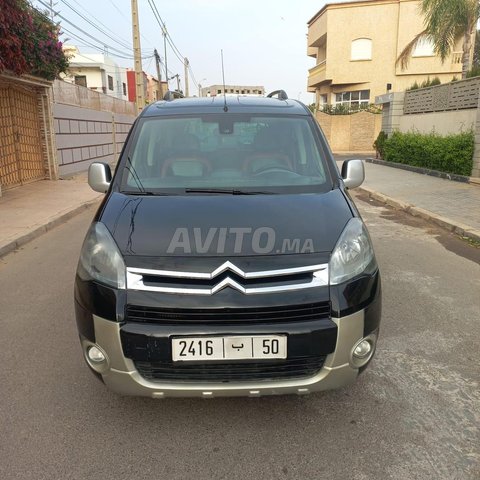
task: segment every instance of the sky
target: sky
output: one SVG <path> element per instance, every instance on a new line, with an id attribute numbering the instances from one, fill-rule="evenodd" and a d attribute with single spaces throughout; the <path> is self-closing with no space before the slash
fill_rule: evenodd
<path id="1" fill-rule="evenodd" d="M 226 84 L 264 85 L 267 92 L 283 88 L 291 98 L 297 98 L 307 104 L 313 102 L 313 94 L 307 92 L 308 69 L 314 66 L 316 60 L 306 55 L 307 23 L 326 2 L 322 0 L 299 0 L 291 1 L 279 0 L 154 0 L 169 33 L 180 53 L 188 58 L 197 83 L 207 86 L 222 83 L 221 58 L 223 48 Z M 123 44 L 132 45 L 130 0 L 54 0 L 56 12 L 95 38 L 91 39 L 67 23 L 62 23 L 69 31 L 96 45 L 106 44 L 119 50 L 128 56 L 133 54 Z M 147 0 L 138 0 L 142 55 L 150 56 L 155 47 L 164 58 L 163 37 Z M 169 46 L 167 52 L 168 67 L 172 74 L 180 73 L 183 86 L 184 68 Z M 100 51 L 66 33 L 62 38 L 69 37 L 68 44 L 80 45 L 80 53 L 96 53 Z M 74 12 L 69 5 L 111 35 L 114 39 L 106 37 Z M 154 58 L 143 59 L 143 70 L 156 76 Z M 112 56 L 123 67 L 133 67 L 133 61 Z M 31 0 L 34 5 L 45 10 L 40 1 L 49 4 L 50 0 Z M 196 89 L 195 85 L 190 81 L 191 95 Z M 175 87 L 176 81 L 171 81 L 171 87 Z"/>

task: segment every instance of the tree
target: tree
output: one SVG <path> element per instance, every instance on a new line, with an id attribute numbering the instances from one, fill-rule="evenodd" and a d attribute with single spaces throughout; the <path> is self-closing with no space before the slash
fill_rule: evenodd
<path id="1" fill-rule="evenodd" d="M 426 40 L 432 42 L 436 54 L 440 56 L 443 63 L 450 54 L 458 41 L 462 38 L 462 78 L 466 78 L 468 72 L 471 66 L 472 40 L 480 14 L 480 0 L 421 0 L 420 9 L 423 16 L 425 29 L 414 37 L 412 41 L 406 46 L 399 56 L 396 63 L 401 65 L 402 70 L 407 67 L 412 53 L 419 43 Z"/>
<path id="2" fill-rule="evenodd" d="M 62 43 L 58 41 L 59 26 L 51 22 L 47 15 L 33 8 L 27 0 L 0 0 L 0 73 L 5 70 L 10 71 L 17 75 L 29 74 L 52 80 L 57 77 L 59 73 L 65 72 L 68 66 L 68 60 L 62 49 Z"/>
<path id="3" fill-rule="evenodd" d="M 473 66 L 480 66 L 480 30 L 477 30 L 475 40 L 474 52 L 473 61 Z"/>

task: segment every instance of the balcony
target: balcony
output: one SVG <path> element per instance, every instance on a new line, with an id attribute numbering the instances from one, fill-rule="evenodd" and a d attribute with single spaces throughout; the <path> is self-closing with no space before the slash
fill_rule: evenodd
<path id="1" fill-rule="evenodd" d="M 326 72 L 326 59 L 309 70 L 308 83 L 309 88 L 317 86 L 327 81 Z"/>
<path id="2" fill-rule="evenodd" d="M 327 35 L 327 12 L 324 12 L 324 14 L 320 15 L 314 22 L 309 24 L 308 29 L 308 47 L 317 47 L 325 43 Z"/>
<path id="3" fill-rule="evenodd" d="M 453 52 L 452 55 L 452 65 L 455 65 L 462 64 L 463 58 L 463 52 Z"/>

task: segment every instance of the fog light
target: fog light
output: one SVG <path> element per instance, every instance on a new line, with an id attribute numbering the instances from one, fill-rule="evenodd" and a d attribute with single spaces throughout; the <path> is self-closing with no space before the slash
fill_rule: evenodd
<path id="1" fill-rule="evenodd" d="M 354 349 L 353 354 L 356 357 L 362 359 L 366 357 L 371 353 L 372 349 L 372 345 L 370 341 L 366 340 L 362 340 Z"/>
<path id="2" fill-rule="evenodd" d="M 93 363 L 98 364 L 103 362 L 107 359 L 106 358 L 104 354 L 100 349 L 95 346 L 92 346 L 88 349 L 87 353 L 89 360 Z"/>

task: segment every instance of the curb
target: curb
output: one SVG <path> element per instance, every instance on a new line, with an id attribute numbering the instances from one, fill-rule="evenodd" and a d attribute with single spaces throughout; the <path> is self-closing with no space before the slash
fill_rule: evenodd
<path id="1" fill-rule="evenodd" d="M 356 190 L 367 195 L 372 199 L 389 206 L 397 210 L 402 211 L 411 215 L 433 223 L 442 228 L 452 233 L 480 242 L 480 231 L 460 222 L 456 222 L 450 219 L 413 205 L 393 198 L 386 195 L 365 187 L 358 187 Z"/>
<path id="2" fill-rule="evenodd" d="M 365 158 L 364 160 L 365 162 L 399 169 L 430 176 L 434 177 L 478 186 L 480 183 L 480 179 L 472 177 L 465 176 L 457 174 L 443 172 L 426 168 L 413 166 L 399 163 L 395 162 L 391 162 L 375 158 Z"/>
<path id="3" fill-rule="evenodd" d="M 56 227 L 86 210 L 99 201 L 99 198 L 88 201 L 66 212 L 58 214 L 46 223 L 33 229 L 29 232 L 20 236 L 14 240 L 0 246 L 0 258 L 12 252 Z"/>

